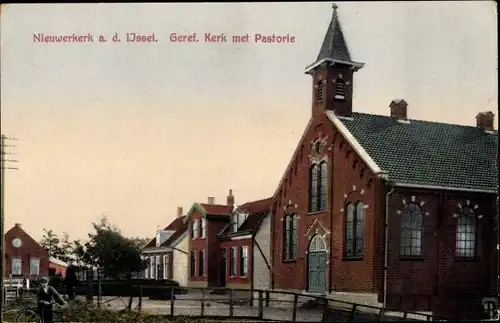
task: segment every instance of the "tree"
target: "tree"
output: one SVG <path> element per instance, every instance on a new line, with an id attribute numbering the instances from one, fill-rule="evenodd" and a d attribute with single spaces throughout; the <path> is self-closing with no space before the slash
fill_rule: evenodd
<path id="1" fill-rule="evenodd" d="M 147 238 L 135 237 L 130 239 L 132 240 L 132 241 L 141 248 L 142 248 L 148 244 L 150 242 L 151 238 Z"/>
<path id="2" fill-rule="evenodd" d="M 74 241 L 74 253 L 77 259 L 90 266 L 97 266 L 105 277 L 109 277 L 118 280 L 124 279 L 131 280 L 133 273 L 145 270 L 147 263 L 141 256 L 141 242 L 136 239 L 124 237 L 120 230 L 114 225 L 110 224 L 107 218 L 104 215 L 98 223 L 93 223 L 94 232 L 89 233 L 89 240 L 85 242 L 79 241 Z M 133 296 L 131 294 L 127 308 L 131 309 Z"/>
<path id="3" fill-rule="evenodd" d="M 49 257 L 53 257 L 63 261 L 67 261 L 68 257 L 68 253 L 72 251 L 66 250 L 61 246 L 61 241 L 58 236 L 53 230 L 49 230 L 45 228 L 43 228 L 44 233 L 40 242 L 40 244 L 44 249 L 48 251 Z M 69 238 L 66 232 L 64 236 L 67 240 Z"/>
<path id="4" fill-rule="evenodd" d="M 103 216 L 99 223 L 93 223 L 94 232 L 89 234 L 89 241 L 83 244 L 80 241 L 78 247 L 78 254 L 84 262 L 100 268 L 105 277 L 109 277 L 115 279 L 131 279 L 133 273 L 141 271 L 145 269 L 147 265 L 141 256 L 141 247 L 140 243 L 137 239 L 124 237 L 120 230 L 114 225 L 110 224 L 107 218 Z"/>
<path id="5" fill-rule="evenodd" d="M 69 234 L 63 231 L 62 239 L 52 230 L 44 228 L 44 233 L 40 242 L 41 246 L 48 251 L 49 257 L 53 257 L 65 262 L 69 261 L 71 258 L 70 256 L 73 252 L 73 244 L 69 238 Z"/>
<path id="6" fill-rule="evenodd" d="M 73 257 L 70 256 L 74 253 L 73 246 L 73 242 L 71 242 L 69 238 L 69 234 L 65 232 L 63 232 L 63 234 L 62 238 L 60 242 L 60 247 L 62 254 L 60 260 L 67 262 Z"/>

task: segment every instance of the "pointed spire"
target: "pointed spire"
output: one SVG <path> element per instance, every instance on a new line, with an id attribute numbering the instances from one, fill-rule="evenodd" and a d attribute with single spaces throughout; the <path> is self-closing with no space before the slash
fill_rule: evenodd
<path id="1" fill-rule="evenodd" d="M 337 10 L 337 6 L 334 2 L 332 5 L 333 10 L 332 17 L 330 24 L 325 36 L 321 49 L 317 58 L 317 60 L 321 60 L 323 58 L 330 58 L 345 61 L 351 61 L 350 54 L 345 41 L 341 28 L 338 17 Z"/>
<path id="2" fill-rule="evenodd" d="M 339 20 L 337 10 L 338 6 L 334 3 L 332 5 L 333 11 L 331 20 L 315 63 L 311 65 L 308 69 L 316 67 L 323 61 L 328 61 L 352 65 L 360 69 L 363 65 L 362 63 L 353 62 L 351 59 L 350 53 L 345 40 Z"/>

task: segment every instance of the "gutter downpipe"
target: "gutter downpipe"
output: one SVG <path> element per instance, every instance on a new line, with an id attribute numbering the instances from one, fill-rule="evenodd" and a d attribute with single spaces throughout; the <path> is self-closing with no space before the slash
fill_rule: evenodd
<path id="1" fill-rule="evenodd" d="M 388 278 L 387 280 L 388 260 L 388 252 L 389 230 L 389 199 L 391 195 L 394 191 L 394 184 L 388 180 L 388 177 L 384 178 L 386 186 L 390 188 L 386 195 L 385 200 L 385 233 L 384 256 L 384 263 L 383 286 L 383 308 L 385 309 L 387 305 L 387 284 Z"/>

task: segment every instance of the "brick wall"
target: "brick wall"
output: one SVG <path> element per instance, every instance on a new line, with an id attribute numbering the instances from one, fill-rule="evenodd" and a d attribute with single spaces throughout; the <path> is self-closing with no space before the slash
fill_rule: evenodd
<path id="1" fill-rule="evenodd" d="M 396 190 L 390 199 L 389 237 L 388 292 L 388 305 L 393 308 L 410 310 L 433 311 L 434 315 L 467 317 L 471 315 L 480 315 L 481 309 L 481 299 L 491 293 L 492 276 L 496 276 L 496 271 L 489 263 L 495 253 L 494 233 L 495 221 L 494 196 L 455 192 L 411 190 Z M 400 212 L 403 208 L 403 203 L 413 201 L 421 205 L 424 213 L 424 253 L 421 259 L 404 259 L 399 256 Z M 472 260 L 466 260 L 455 257 L 457 219 L 452 215 L 459 212 L 458 204 L 470 201 L 471 205 L 478 205 L 476 212 L 484 216 L 478 220 L 478 253 L 476 258 Z"/>
<path id="2" fill-rule="evenodd" d="M 226 253 L 227 257 L 226 264 L 227 262 L 226 275 L 226 283 L 229 288 L 243 289 L 244 288 L 251 288 L 253 273 L 252 262 L 253 262 L 252 258 L 255 252 L 252 247 L 252 242 L 251 238 L 245 238 L 247 239 L 242 239 L 225 241 L 220 243 L 220 248 L 226 248 Z M 247 275 L 242 276 L 240 272 L 241 261 L 240 248 L 243 246 L 248 247 L 248 260 Z M 235 247 L 235 276 L 231 277 L 230 274 L 230 249 Z"/>
<path id="3" fill-rule="evenodd" d="M 324 115 L 318 115 L 313 120 L 303 139 L 298 145 L 297 151 L 279 190 L 277 205 L 273 219 L 273 258 L 275 289 L 286 289 L 305 290 L 307 286 L 307 258 L 306 254 L 311 236 L 311 227 L 314 223 L 320 230 L 326 229 L 325 239 L 329 247 L 329 257 L 330 267 L 328 288 L 332 290 L 345 291 L 372 292 L 376 290 L 373 277 L 374 271 L 376 205 L 377 201 L 375 193 L 375 179 L 361 159 L 352 149 L 347 142 Z M 326 142 L 324 155 L 329 161 L 330 184 L 329 203 L 326 211 L 308 214 L 309 169 L 310 165 L 309 155 L 311 151 L 312 142 L 318 138 L 323 138 Z M 354 261 L 343 260 L 344 246 L 344 205 L 349 200 L 361 200 L 367 207 L 365 211 L 365 235 L 364 258 Z M 293 262 L 282 262 L 283 228 L 283 220 L 284 208 L 288 203 L 292 205 L 291 211 L 296 212 L 299 216 L 299 228 L 298 259 Z"/>
<path id="4" fill-rule="evenodd" d="M 214 220 L 210 219 L 207 223 L 207 230 L 208 228 L 207 238 L 208 242 L 207 257 L 208 282 L 208 286 L 219 286 L 220 274 L 219 268 L 220 266 L 220 244 L 217 236 L 228 223 L 228 220 Z"/>
<path id="5" fill-rule="evenodd" d="M 40 276 L 48 276 L 49 272 L 49 259 L 48 252 L 26 232 L 19 226 L 15 226 L 5 233 L 5 251 L 6 255 L 5 264 L 5 276 L 8 277 L 12 272 L 12 258 L 17 257 L 21 258 L 22 266 L 22 275 L 14 276 L 12 278 L 19 278 L 29 276 L 30 272 L 30 258 L 40 258 Z M 20 238 L 22 242 L 21 246 L 19 248 L 15 248 L 11 242 L 16 238 Z"/>
<path id="6" fill-rule="evenodd" d="M 199 227 L 198 228 L 198 238 L 191 238 L 191 230 L 192 226 L 196 220 L 200 220 L 202 216 L 198 211 L 194 211 L 189 220 L 188 235 L 187 239 L 188 239 L 189 250 L 188 261 L 188 285 L 195 287 L 205 287 L 207 284 L 207 273 L 203 276 L 199 276 L 198 272 L 199 270 L 199 254 L 200 250 L 205 250 L 207 253 L 208 242 L 207 238 L 200 238 Z M 195 252 L 196 261 L 196 265 L 195 276 L 191 276 L 191 252 Z M 206 231 L 207 229 L 207 237 L 208 237 L 209 228 L 209 224 L 207 220 Z M 205 259 L 206 264 L 209 259 Z M 207 265 L 210 266 L 210 261 Z M 206 256 L 205 258 L 210 258 Z"/>

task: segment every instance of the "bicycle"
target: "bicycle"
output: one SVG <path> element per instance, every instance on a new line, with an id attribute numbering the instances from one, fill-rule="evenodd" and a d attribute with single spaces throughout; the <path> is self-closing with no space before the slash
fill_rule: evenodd
<path id="1" fill-rule="evenodd" d="M 19 310 L 16 316 L 16 322 L 28 322 L 43 323 L 43 321 L 39 314 L 38 307 L 36 306 L 27 306 Z M 59 309 L 62 309 L 66 307 L 66 305 L 61 305 L 56 302 L 53 301 L 49 304 L 54 305 Z M 53 321 L 57 321 L 56 316 L 57 315 L 55 315 Z M 54 314 L 58 314 L 57 313 L 57 311 L 54 311 Z"/>

